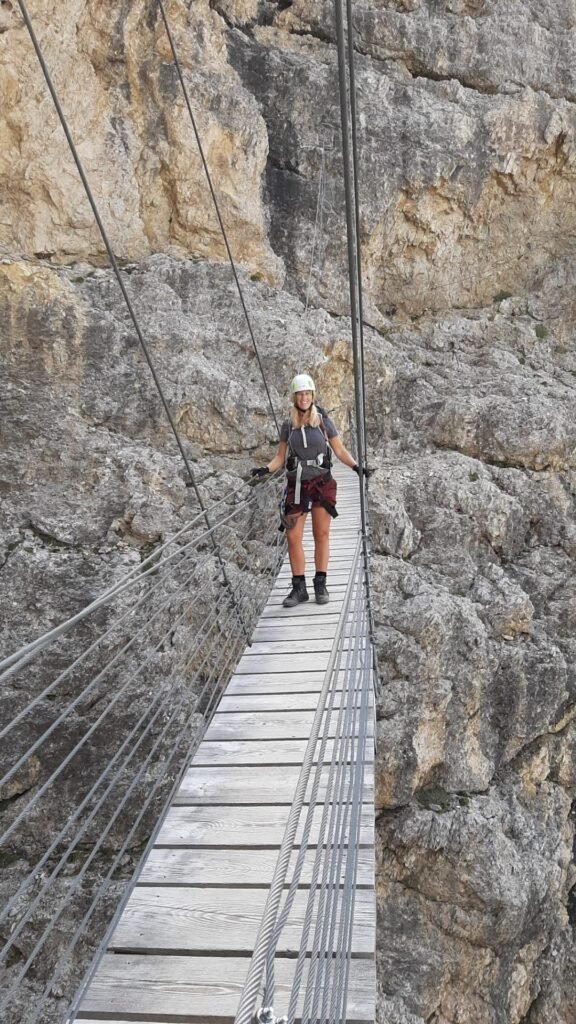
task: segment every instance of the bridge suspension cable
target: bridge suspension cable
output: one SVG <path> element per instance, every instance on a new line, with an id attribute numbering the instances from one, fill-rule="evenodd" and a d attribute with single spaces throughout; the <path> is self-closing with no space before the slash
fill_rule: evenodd
<path id="1" fill-rule="evenodd" d="M 38 751 L 64 729 L 72 715 L 85 716 L 87 728 L 80 738 L 64 739 L 62 760 L 39 776 L 40 785 L 22 808 L 22 800 L 3 817 L 6 827 L 0 841 L 19 854 L 38 819 L 42 797 L 58 779 L 65 782 L 76 755 L 94 741 L 136 686 L 136 698 L 158 677 L 157 659 L 167 663 L 161 691 L 146 701 L 138 719 L 75 807 L 47 838 L 48 845 L 9 902 L 8 914 L 17 915 L 0 957 L 6 959 L 37 918 L 47 894 L 61 888 L 71 857 L 92 844 L 84 863 L 64 890 L 51 921 L 29 942 L 0 1005 L 5 1010 L 41 952 L 45 958 L 48 938 L 69 912 L 75 897 L 87 908 L 78 925 L 76 919 L 63 954 L 50 963 L 41 1000 L 35 1004 L 28 1024 L 38 1022 L 101 902 L 149 814 L 168 788 L 170 798 L 212 715 L 229 670 L 249 633 L 245 613 L 257 614 L 259 605 L 253 579 L 264 579 L 278 568 L 279 549 L 257 515 L 240 543 L 237 528 L 253 505 L 255 493 L 212 525 L 173 422 L 26 11 L 24 0 L 18 1 L 117 278 L 199 500 L 206 529 L 198 537 L 183 539 L 191 524 L 178 533 L 178 549 L 159 559 L 168 543 L 78 614 L 0 663 L 0 681 L 7 679 L 48 651 L 59 666 L 65 656 L 70 632 L 95 612 L 132 597 L 132 587 L 142 587 L 131 607 L 120 609 L 101 637 L 72 659 L 26 708 L 20 708 L 1 736 L 23 729 L 31 706 L 44 712 L 62 682 L 80 683 L 80 690 L 41 731 L 24 729 L 31 736 L 0 782 L 0 789 L 13 785 L 32 765 Z M 235 1024 L 249 1024 L 265 977 L 265 1003 L 274 998 L 274 953 L 288 919 L 300 879 L 318 799 L 320 772 L 334 715 L 337 679 L 345 675 L 329 774 L 332 797 L 325 800 L 301 942 L 288 1010 L 288 1024 L 295 1022 L 305 967 L 309 960 L 302 1022 L 343 1020 L 345 1016 L 358 857 L 370 693 L 374 678 L 367 627 L 373 635 L 368 572 L 368 528 L 365 494 L 366 431 L 355 103 L 347 92 L 342 0 L 336 1 L 342 127 L 362 528 L 333 649 Z M 254 569 L 233 584 L 223 558 L 225 550 L 230 564 L 256 535 L 269 554 L 267 563 L 259 574 Z M 235 277 L 240 288 L 164 8 L 158 0 Z M 153 782 L 122 840 L 114 836 L 147 774 L 153 774 Z M 283 905 L 282 898 L 296 833 L 310 785 L 309 805 L 303 827 L 304 838 Z M 213 615 L 195 616 L 205 594 L 214 595 L 216 568 L 224 578 L 224 594 Z M 116 854 L 103 879 L 91 883 L 91 873 L 107 842 Z M 351 2 L 347 0 L 350 91 L 354 89 Z M 322 215 L 325 167 L 323 150 L 316 227 Z M 131 892 L 129 887 L 98 950 L 102 949 Z M 179 629 L 194 622 L 192 642 L 182 640 Z M 147 851 L 163 823 L 169 801 L 165 801 Z M 135 621 L 136 629 L 128 641 L 115 635 Z M 73 1021 L 91 972 L 69 1011 Z M 311 958 L 307 954 L 314 914 L 316 918 Z M 115 788 L 121 793 L 110 815 L 110 796 Z M 147 638 L 146 656 L 139 662 L 139 642 Z M 363 602 L 361 548 L 368 605 Z M 135 756 L 145 756 L 129 779 Z M 207 542 L 213 547 L 214 559 L 201 550 Z M 264 371 L 253 339 L 269 399 Z M 322 752 L 313 771 L 318 744 Z M 102 652 L 112 655 L 102 666 Z M 111 698 L 102 688 L 111 684 Z M 185 598 L 193 584 L 194 597 Z M 275 532 L 275 516 L 268 516 Z"/>
<path id="2" fill-rule="evenodd" d="M 157 0 L 166 32 L 190 120 L 216 214 L 237 289 L 250 336 L 261 374 L 270 408 L 278 436 L 280 436 L 280 429 L 272 401 L 261 358 L 234 260 L 221 213 L 217 196 L 212 180 L 194 115 L 172 32 L 166 12 L 163 0 Z"/>
<path id="3" fill-rule="evenodd" d="M 0 784 L 0 793 L 21 793 L 2 810 L 0 846 L 9 859 L 24 854 L 30 866 L 0 913 L 0 931 L 11 923 L 0 957 L 6 964 L 15 948 L 24 954 L 11 969 L 10 985 L 0 998 L 0 1014 L 9 1009 L 33 966 L 38 977 L 38 958 L 47 965 L 43 995 L 31 1008 L 27 1023 L 34 1024 L 71 969 L 71 959 L 79 941 L 86 944 L 86 935 L 117 877 L 125 858 L 151 814 L 162 816 L 167 787 L 171 792 L 209 724 L 223 688 L 245 642 L 201 520 L 197 516 L 195 537 L 189 528 L 176 534 L 186 549 L 180 559 L 173 558 L 169 540 L 163 547 L 164 558 L 145 568 L 135 600 L 132 587 L 109 592 L 106 604 L 93 602 L 99 637 L 86 645 L 87 617 L 28 654 L 27 659 L 11 665 L 12 675 L 26 667 L 29 684 L 44 678 L 51 664 L 66 662 L 50 685 L 23 707 L 18 708 L 4 731 L 2 760 L 13 759 Z M 219 531 L 221 547 L 236 578 L 237 597 L 252 624 L 266 598 L 266 579 L 275 575 L 283 555 L 276 518 L 278 478 L 270 478 L 249 493 L 230 513 L 225 507 L 213 529 Z M 65 798 L 46 815 L 44 799 L 57 782 L 61 794 L 68 793 L 82 755 L 85 774 L 75 804 Z M 51 939 L 63 926 L 70 932 L 67 948 L 55 955 Z M 102 881 L 94 875 L 105 850 L 113 850 L 112 862 Z M 47 924 L 42 910 L 48 898 L 56 904 Z M 95 754 L 101 746 L 109 749 L 105 763 Z M 68 683 L 61 699 L 55 684 Z M 105 609 L 111 624 L 97 622 Z M 135 717 L 125 713 L 129 704 L 137 709 Z M 29 771 L 36 772 L 33 783 L 26 783 Z M 13 690 L 12 705 L 22 691 Z M 261 553 L 255 562 L 254 543 Z M 49 744 L 49 757 L 40 753 Z"/>
<path id="4" fill-rule="evenodd" d="M 359 162 L 358 157 L 354 33 L 351 0 L 346 0 L 346 26 L 344 19 L 343 0 L 334 0 L 338 57 L 338 69 L 343 167 L 347 232 L 348 271 L 352 328 L 355 392 L 356 438 L 359 474 L 364 563 L 364 577 L 374 664 L 375 679 L 378 675 L 373 607 L 369 570 L 370 544 L 365 485 L 366 447 L 366 419 L 361 255 L 359 189 Z"/>
<path id="5" fill-rule="evenodd" d="M 307 1003 L 302 1014 L 302 1022 L 316 1020 L 316 1004 L 325 985 L 329 987 L 326 962 L 336 955 L 344 972 L 338 1000 L 341 1009 L 345 985 L 346 961 L 350 947 L 348 936 L 351 925 L 357 864 L 359 817 L 364 776 L 367 727 L 367 711 L 372 692 L 372 665 L 363 619 L 365 612 L 361 583 L 361 537 L 358 541 L 337 628 L 336 637 L 330 656 L 295 792 L 236 1018 L 234 1024 L 250 1024 L 259 999 L 269 1008 L 274 995 L 274 956 L 279 937 L 289 917 L 309 843 L 313 817 L 324 763 L 338 680 L 341 676 L 343 659 L 345 678 L 333 744 L 329 779 L 321 822 L 299 955 L 288 1008 L 288 1024 L 295 1020 L 313 914 L 316 908 L 314 944 L 308 975 Z M 310 787 L 307 812 L 293 877 L 282 908 L 281 901 L 295 839 L 306 795 Z M 342 864 L 346 848 L 348 852 L 345 869 Z M 266 1020 L 265 1010 L 261 1010 L 259 1019 Z"/>
<path id="6" fill-rule="evenodd" d="M 210 528 L 210 522 L 195 475 L 179 434 L 171 411 L 129 295 L 125 285 L 105 227 L 81 161 L 41 48 L 29 16 L 25 0 L 17 0 L 23 18 L 73 158 L 94 216 L 111 265 L 125 302 L 136 334 L 152 376 L 187 472 L 188 478 L 185 485 L 192 488 L 205 519 L 207 527 Z M 233 602 L 234 598 L 224 563 L 220 555 L 215 537 L 211 533 L 211 539 L 224 581 L 230 592 Z M 247 641 L 249 636 L 239 607 L 235 604 L 237 617 L 243 626 Z M 271 402 L 267 384 L 264 378 L 266 390 L 269 398 L 276 427 L 279 434 L 278 424 Z M 159 0 L 167 31 L 169 30 L 161 0 Z M 263 374 L 260 358 L 257 352 L 259 364 Z"/>

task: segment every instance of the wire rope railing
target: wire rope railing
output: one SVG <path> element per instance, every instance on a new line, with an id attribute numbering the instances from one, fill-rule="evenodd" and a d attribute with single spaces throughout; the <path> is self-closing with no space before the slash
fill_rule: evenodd
<path id="1" fill-rule="evenodd" d="M 275 997 L 274 960 L 280 936 L 288 923 L 307 856 L 313 852 L 312 872 L 299 948 L 288 1006 L 276 1008 L 289 1024 L 299 1019 L 308 1024 L 320 1020 L 345 1020 L 360 841 L 361 816 L 373 685 L 373 674 L 359 538 L 330 657 L 294 797 L 236 1018 L 236 1024 L 249 1024 L 255 1012 L 261 1022 L 277 1020 L 272 1004 Z M 295 836 L 306 803 L 301 838 L 290 884 L 282 901 Z M 329 765 L 319 829 L 312 842 L 312 828 L 318 808 L 319 784 Z M 336 693 L 342 687 L 336 716 Z"/>
<path id="2" fill-rule="evenodd" d="M 24 646 L 21 658 L 7 658 L 0 682 L 9 714 L 4 716 L 0 762 L 0 852 L 9 889 L 0 914 L 0 1018 L 7 1024 L 60 1021 L 118 904 L 140 854 L 176 783 L 204 733 L 247 638 L 236 607 L 250 627 L 255 623 L 283 557 L 283 541 L 277 527 L 279 477 L 272 477 L 252 488 L 232 492 L 218 504 L 219 516 L 209 531 L 199 515 L 161 546 L 120 581 L 37 643 Z M 233 603 L 213 550 L 210 533 L 215 533 L 234 593 Z"/>

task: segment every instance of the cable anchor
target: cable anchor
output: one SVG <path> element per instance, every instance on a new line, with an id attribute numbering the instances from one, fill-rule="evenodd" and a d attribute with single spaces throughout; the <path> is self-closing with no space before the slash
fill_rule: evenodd
<path id="1" fill-rule="evenodd" d="M 260 1024 L 288 1024 L 288 1017 L 286 1016 L 276 1017 L 273 1006 L 268 1007 L 262 1007 L 256 1014 L 256 1021 Z"/>

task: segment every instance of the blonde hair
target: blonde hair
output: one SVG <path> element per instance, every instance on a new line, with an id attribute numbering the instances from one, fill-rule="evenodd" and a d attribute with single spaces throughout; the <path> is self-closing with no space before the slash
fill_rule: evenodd
<path id="1" fill-rule="evenodd" d="M 292 427 L 296 429 L 303 426 L 320 427 L 322 418 L 314 403 L 311 406 L 305 413 L 301 413 L 296 407 L 295 402 L 295 395 L 294 400 L 290 413 L 290 422 Z"/>

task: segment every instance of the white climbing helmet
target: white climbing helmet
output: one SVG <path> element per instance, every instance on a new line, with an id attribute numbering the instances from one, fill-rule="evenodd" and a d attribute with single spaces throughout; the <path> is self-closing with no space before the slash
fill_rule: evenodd
<path id="1" fill-rule="evenodd" d="M 291 383 L 291 394 L 294 396 L 297 392 L 304 391 L 310 391 L 315 392 L 315 387 L 313 379 L 308 374 L 298 374 L 293 379 Z"/>

